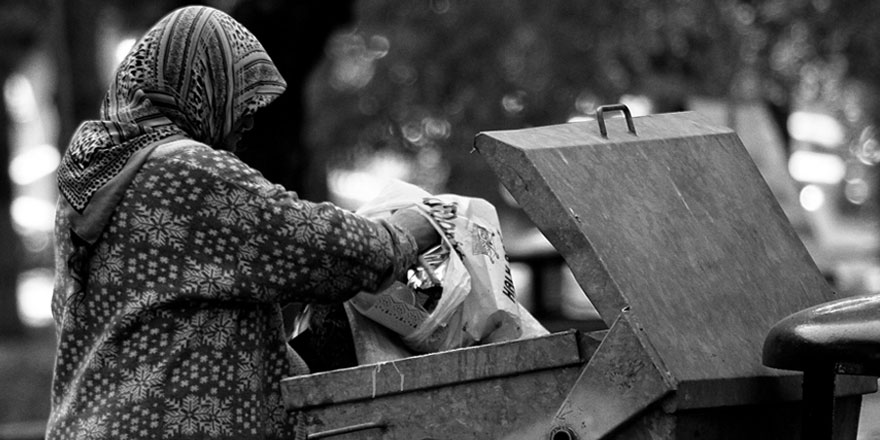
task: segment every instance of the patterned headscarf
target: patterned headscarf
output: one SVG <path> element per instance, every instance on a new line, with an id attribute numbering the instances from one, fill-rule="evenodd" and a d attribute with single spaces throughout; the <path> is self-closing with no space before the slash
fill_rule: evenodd
<path id="1" fill-rule="evenodd" d="M 119 180 L 114 178 L 132 165 L 130 161 L 134 157 L 146 158 L 143 150 L 170 139 L 185 137 L 216 147 L 231 131 L 236 121 L 266 105 L 284 91 L 286 84 L 260 43 L 249 31 L 225 13 L 208 7 L 195 6 L 178 9 L 161 19 L 132 49 L 117 69 L 114 80 L 103 101 L 99 120 L 85 121 L 73 136 L 58 171 L 58 180 L 61 194 L 73 210 L 81 215 L 98 190 Z"/>

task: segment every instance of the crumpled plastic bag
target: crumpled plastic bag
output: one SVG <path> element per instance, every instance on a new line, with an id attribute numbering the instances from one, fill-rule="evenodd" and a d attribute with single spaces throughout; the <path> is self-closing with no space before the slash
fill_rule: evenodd
<path id="1" fill-rule="evenodd" d="M 421 267 L 413 271 L 407 284 L 397 282 L 384 291 L 376 293 L 361 292 L 348 302 L 356 311 L 398 334 L 410 350 L 423 353 L 447 350 L 481 343 L 511 340 L 524 336 L 522 323 L 524 316 L 529 337 L 547 333 L 517 301 L 496 212 L 493 206 L 484 200 L 454 195 L 432 195 L 417 187 L 400 181 L 393 181 L 377 199 L 363 206 L 357 213 L 373 219 L 388 218 L 395 210 L 416 205 L 441 235 L 441 245 L 420 256 Z M 438 285 L 442 290 L 437 297 Z"/>

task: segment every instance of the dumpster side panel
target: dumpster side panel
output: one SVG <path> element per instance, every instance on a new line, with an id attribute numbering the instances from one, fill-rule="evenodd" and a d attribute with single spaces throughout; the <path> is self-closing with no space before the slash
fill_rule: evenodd
<path id="1" fill-rule="evenodd" d="M 407 440 L 428 438 L 433 439 L 503 439 L 544 438 L 549 429 L 550 422 L 580 373 L 581 364 L 564 367 L 453 385 L 316 408 L 305 411 L 310 438 Z M 355 425 L 368 426 L 382 426 L 339 435 L 323 436 L 336 430 Z"/>

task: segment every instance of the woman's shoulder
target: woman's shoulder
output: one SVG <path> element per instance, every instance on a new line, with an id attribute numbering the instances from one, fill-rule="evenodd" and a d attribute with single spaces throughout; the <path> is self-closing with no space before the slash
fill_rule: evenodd
<path id="1" fill-rule="evenodd" d="M 167 143 L 160 146 L 153 152 L 144 167 L 147 173 L 156 172 L 172 179 L 176 176 L 187 178 L 193 178 L 197 176 L 210 179 L 217 184 L 227 184 L 240 187 L 244 189 L 264 195 L 270 195 L 280 189 L 272 184 L 262 176 L 262 174 L 245 163 L 235 155 L 229 152 L 215 149 L 205 144 L 187 139 Z"/>

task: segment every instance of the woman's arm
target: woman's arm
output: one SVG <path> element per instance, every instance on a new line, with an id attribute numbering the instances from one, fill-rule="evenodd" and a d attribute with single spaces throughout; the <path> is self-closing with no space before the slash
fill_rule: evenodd
<path id="1" fill-rule="evenodd" d="M 183 282 L 183 293 L 199 292 L 195 286 L 213 282 L 204 278 L 219 277 L 223 299 L 275 302 L 335 302 L 344 300 L 363 290 L 375 292 L 388 278 L 402 278 L 406 270 L 415 262 L 419 244 L 408 228 L 416 232 L 422 245 L 426 243 L 424 225 L 406 213 L 378 223 L 327 203 L 315 203 L 299 199 L 296 194 L 271 184 L 233 155 L 204 148 L 171 157 L 166 167 L 184 167 L 189 178 L 185 180 L 193 193 L 184 200 L 189 220 Z"/>

